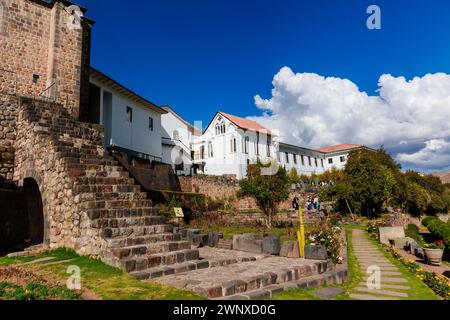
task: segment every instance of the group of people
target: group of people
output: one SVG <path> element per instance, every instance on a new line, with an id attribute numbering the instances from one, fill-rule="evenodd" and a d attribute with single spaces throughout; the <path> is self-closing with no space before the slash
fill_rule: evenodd
<path id="1" fill-rule="evenodd" d="M 310 213 L 314 210 L 316 210 L 318 215 L 320 215 L 321 209 L 321 204 L 318 195 L 313 196 L 315 197 L 308 197 L 307 202 L 307 207 L 308 213 Z M 300 201 L 297 195 L 295 195 L 292 201 L 292 208 L 296 211 L 298 211 L 300 205 Z"/>

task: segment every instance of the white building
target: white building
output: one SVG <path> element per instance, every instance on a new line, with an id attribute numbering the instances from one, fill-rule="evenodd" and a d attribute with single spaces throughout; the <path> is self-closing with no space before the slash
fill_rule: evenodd
<path id="1" fill-rule="evenodd" d="M 180 116 L 172 109 L 168 106 L 163 106 L 162 109 L 168 112 L 162 115 L 162 126 L 163 130 L 162 135 L 162 160 L 164 163 L 171 164 L 175 173 L 179 175 L 188 175 L 192 174 L 191 170 L 192 166 L 192 156 L 191 152 L 192 148 L 191 145 L 195 136 L 199 136 L 201 135 L 200 131 Z"/>
<path id="2" fill-rule="evenodd" d="M 319 148 L 318 151 L 322 152 L 325 156 L 325 169 L 330 170 L 334 168 L 339 170 L 344 169 L 347 162 L 348 156 L 351 151 L 359 149 L 366 149 L 373 150 L 364 146 L 353 144 L 339 144 L 341 145 L 330 146 Z"/>
<path id="3" fill-rule="evenodd" d="M 302 147 L 297 146 L 284 143 L 279 143 L 279 150 L 278 163 L 286 168 L 287 171 L 289 171 L 293 168 L 295 168 L 298 174 L 304 174 L 309 176 L 313 174 L 320 174 L 326 171 L 325 162 L 325 154 L 319 151 Z"/>
<path id="4" fill-rule="evenodd" d="M 162 144 L 163 129 L 161 123 L 161 116 L 168 112 L 135 93 L 99 71 L 91 67 L 90 78 L 90 98 L 89 117 L 91 122 L 100 124 L 104 126 L 105 134 L 105 147 L 113 147 L 125 152 L 136 157 L 161 162 L 163 157 Z"/>
<path id="5" fill-rule="evenodd" d="M 193 143 L 193 161 L 195 172 L 210 175 L 234 175 L 239 179 L 246 177 L 247 165 L 251 163 L 256 163 L 258 157 L 262 162 L 276 161 L 277 149 L 275 145 L 274 136 L 270 131 L 254 121 L 221 112 L 218 112 L 206 128 L 200 137 L 196 137 Z"/>
<path id="6" fill-rule="evenodd" d="M 209 175 L 234 175 L 239 179 L 245 178 L 248 164 L 257 162 L 258 157 L 263 163 L 274 162 L 284 167 L 289 171 L 294 167 L 299 175 L 321 174 L 333 168 L 341 169 L 345 167 L 349 153 L 354 150 L 363 148 L 370 149 L 363 146 L 347 144 L 325 147 L 316 150 L 293 145 L 277 141 L 277 136 L 257 122 L 221 112 L 218 112 L 214 117 L 200 137 L 195 137 L 192 147 L 193 155 L 193 173 L 199 173 Z"/>

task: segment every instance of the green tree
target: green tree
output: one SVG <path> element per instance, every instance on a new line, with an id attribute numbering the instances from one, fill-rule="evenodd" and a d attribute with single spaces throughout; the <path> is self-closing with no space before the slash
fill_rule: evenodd
<path id="1" fill-rule="evenodd" d="M 291 184 L 295 184 L 299 182 L 300 180 L 299 176 L 298 175 L 297 170 L 294 168 L 293 167 L 290 171 L 289 176 L 289 181 Z"/>
<path id="2" fill-rule="evenodd" d="M 282 167 L 278 167 L 277 173 L 270 175 L 262 175 L 262 169 L 271 167 L 273 164 L 262 164 L 259 160 L 257 164 L 249 165 L 247 171 L 247 178 L 239 181 L 240 189 L 238 192 L 238 197 L 250 197 L 254 198 L 258 206 L 262 211 L 266 218 L 266 225 L 269 229 L 272 225 L 273 217 L 276 213 L 279 203 L 288 199 L 290 182 L 286 170 Z"/>

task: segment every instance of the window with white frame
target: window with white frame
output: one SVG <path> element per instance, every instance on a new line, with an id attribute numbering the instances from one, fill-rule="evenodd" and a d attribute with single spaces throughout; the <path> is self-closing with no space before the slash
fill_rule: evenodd
<path id="1" fill-rule="evenodd" d="M 211 141 L 209 142 L 208 143 L 208 155 L 209 157 L 213 157 L 214 155 L 213 145 Z"/>
<path id="2" fill-rule="evenodd" d="M 244 139 L 244 153 L 247 154 L 249 153 L 249 140 L 250 140 L 248 136 L 247 135 Z"/>
<path id="3" fill-rule="evenodd" d="M 290 153 L 286 152 L 285 151 L 286 163 L 289 163 L 289 154 Z"/>
<path id="4" fill-rule="evenodd" d="M 342 163 L 346 161 L 345 156 L 341 156 L 340 158 L 340 162 Z"/>
<path id="5" fill-rule="evenodd" d="M 267 139 L 267 157 L 271 157 L 271 142 L 272 144 L 271 136 L 268 136 Z"/>
<path id="6" fill-rule="evenodd" d="M 304 155 L 301 155 L 301 163 L 304 167 L 305 164 Z"/>
<path id="7" fill-rule="evenodd" d="M 294 164 L 297 164 L 297 154 L 293 154 L 293 158 Z"/>
<path id="8" fill-rule="evenodd" d="M 324 168 L 324 161 L 325 160 L 321 159 L 321 167 Z"/>
<path id="9" fill-rule="evenodd" d="M 329 158 L 328 161 L 329 164 L 333 164 L 333 158 Z"/>
<path id="10" fill-rule="evenodd" d="M 216 135 L 225 134 L 226 130 L 225 125 L 225 123 L 222 117 L 219 117 L 217 120 L 215 127 L 215 131 Z"/>
<path id="11" fill-rule="evenodd" d="M 315 167 L 318 167 L 318 159 L 316 158 L 314 158 L 315 162 Z"/>
<path id="12" fill-rule="evenodd" d="M 308 156 L 308 162 L 309 166 L 312 166 L 311 156 Z"/>
<path id="13" fill-rule="evenodd" d="M 179 140 L 180 138 L 179 132 L 178 130 L 174 130 L 173 133 L 173 140 Z"/>
<path id="14" fill-rule="evenodd" d="M 233 136 L 230 141 L 231 143 L 231 151 L 232 153 L 236 153 L 237 151 L 237 147 L 236 138 Z"/>

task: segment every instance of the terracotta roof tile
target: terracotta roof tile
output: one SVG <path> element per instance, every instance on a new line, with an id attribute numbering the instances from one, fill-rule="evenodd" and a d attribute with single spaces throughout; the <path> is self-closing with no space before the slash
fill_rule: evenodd
<path id="1" fill-rule="evenodd" d="M 348 150 L 352 149 L 361 148 L 362 146 L 363 145 L 349 144 L 339 144 L 341 145 L 328 146 L 320 148 L 317 150 L 326 153 Z"/>
<path id="2" fill-rule="evenodd" d="M 218 113 L 225 117 L 239 127 L 243 129 L 244 129 L 256 132 L 268 133 L 271 134 L 271 131 L 255 121 L 243 118 L 233 115 L 222 112 Z"/>

